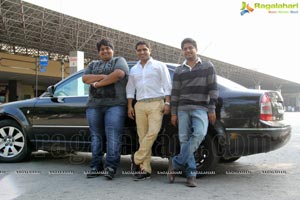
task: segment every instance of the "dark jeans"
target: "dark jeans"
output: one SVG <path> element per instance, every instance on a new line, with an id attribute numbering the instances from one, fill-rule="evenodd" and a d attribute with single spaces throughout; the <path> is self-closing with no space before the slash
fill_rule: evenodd
<path id="1" fill-rule="evenodd" d="M 103 136 L 106 136 L 106 142 L 107 140 L 106 149 L 106 156 L 105 167 L 114 168 L 115 172 L 120 162 L 121 135 L 122 135 L 124 125 L 126 110 L 126 106 L 112 106 L 110 107 L 88 108 L 86 111 L 87 120 L 88 120 L 91 138 L 91 148 L 92 154 L 91 169 L 99 169 L 102 162 L 103 152 L 102 140 Z"/>

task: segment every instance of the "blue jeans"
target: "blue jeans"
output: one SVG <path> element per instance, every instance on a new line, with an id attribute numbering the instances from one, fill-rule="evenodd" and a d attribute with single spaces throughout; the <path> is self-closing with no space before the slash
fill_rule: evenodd
<path id="1" fill-rule="evenodd" d="M 92 153 L 91 168 L 94 169 L 101 169 L 100 165 L 102 164 L 103 152 L 103 137 L 105 136 L 107 141 L 106 146 L 106 156 L 105 167 L 113 168 L 115 172 L 120 162 L 121 137 L 123 130 L 125 118 L 126 110 L 126 106 L 110 106 L 112 107 L 107 107 L 87 108 L 86 113 L 87 118 L 89 125 L 90 132 L 91 138 L 91 149 Z"/>
<path id="2" fill-rule="evenodd" d="M 193 110 L 189 111 L 178 111 L 178 125 L 179 133 L 180 149 L 180 153 L 173 158 L 172 162 L 174 170 L 181 170 L 185 171 L 187 177 L 195 177 L 197 172 L 196 169 L 196 164 L 194 156 L 194 152 L 197 150 L 207 133 L 208 123 L 208 119 L 207 112 L 203 110 Z"/>

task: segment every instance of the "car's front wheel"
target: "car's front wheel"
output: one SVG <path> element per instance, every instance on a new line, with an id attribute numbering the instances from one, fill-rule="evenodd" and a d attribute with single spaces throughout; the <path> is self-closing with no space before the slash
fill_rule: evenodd
<path id="1" fill-rule="evenodd" d="M 23 160 L 29 157 L 30 155 L 30 150 L 28 146 L 26 135 L 24 131 L 22 129 L 19 124 L 12 120 L 1 120 L 0 123 L 0 162 L 18 162 Z"/>
<path id="2" fill-rule="evenodd" d="M 216 166 L 219 161 L 219 157 L 217 154 L 217 150 L 216 145 L 212 138 L 209 134 L 207 134 L 204 141 L 201 144 L 198 149 L 194 154 L 197 167 L 197 177 L 199 177 L 208 174 L 214 174 L 215 170 L 214 172 Z"/>

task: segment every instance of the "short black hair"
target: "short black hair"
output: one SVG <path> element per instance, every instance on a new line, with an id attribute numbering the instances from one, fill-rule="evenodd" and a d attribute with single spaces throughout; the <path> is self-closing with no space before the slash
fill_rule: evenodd
<path id="1" fill-rule="evenodd" d="M 107 39 L 103 39 L 99 41 L 96 45 L 98 52 L 99 52 L 102 45 L 107 46 L 108 46 L 113 50 L 114 50 L 114 46 L 112 42 Z"/>
<path id="2" fill-rule="evenodd" d="M 136 43 L 135 48 L 136 50 L 138 46 L 141 45 L 146 45 L 146 47 L 150 49 L 150 43 L 149 43 L 145 41 L 140 41 Z"/>
<path id="3" fill-rule="evenodd" d="M 195 40 L 191 38 L 185 38 L 181 43 L 181 49 L 183 49 L 184 44 L 188 43 L 192 44 L 197 50 L 197 44 Z"/>

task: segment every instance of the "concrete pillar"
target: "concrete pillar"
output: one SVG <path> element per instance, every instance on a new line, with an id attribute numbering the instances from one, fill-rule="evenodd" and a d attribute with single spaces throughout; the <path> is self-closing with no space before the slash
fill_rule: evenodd
<path id="1" fill-rule="evenodd" d="M 279 85 L 276 85 L 276 91 L 280 92 L 281 94 L 281 87 L 283 86 Z"/>
<path id="2" fill-rule="evenodd" d="M 84 69 L 84 52 L 80 51 L 71 51 L 70 54 L 69 59 L 70 75 L 76 73 L 76 72 L 81 70 Z"/>
<path id="3" fill-rule="evenodd" d="M 297 111 L 300 111 L 300 93 L 297 93 L 296 96 L 296 107 Z"/>
<path id="4" fill-rule="evenodd" d="M 76 72 L 81 70 L 84 69 L 84 52 L 78 51 L 73 51 L 71 52 L 70 53 L 69 61 L 70 71 L 70 75 L 76 73 Z M 76 89 L 77 95 L 84 94 L 84 84 L 83 84 L 81 79 L 79 79 L 78 78 L 77 83 L 74 89 Z"/>
<path id="5" fill-rule="evenodd" d="M 256 89 L 260 90 L 261 88 L 261 87 L 260 83 L 256 83 L 255 85 L 255 89 Z"/>

